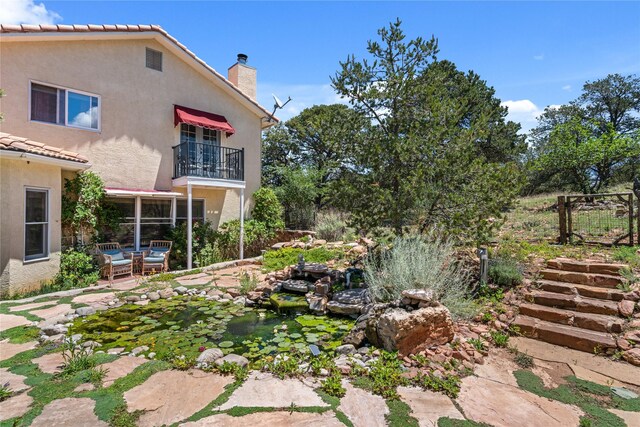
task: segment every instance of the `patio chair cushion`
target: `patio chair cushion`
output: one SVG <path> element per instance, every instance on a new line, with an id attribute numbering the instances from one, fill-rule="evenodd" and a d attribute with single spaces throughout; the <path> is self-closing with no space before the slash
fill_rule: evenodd
<path id="1" fill-rule="evenodd" d="M 161 257 L 164 259 L 165 254 L 166 256 L 166 251 L 161 251 L 157 249 L 150 250 L 149 257 Z"/>
<path id="2" fill-rule="evenodd" d="M 115 260 L 111 263 L 115 266 L 119 266 L 131 264 L 133 262 L 129 259 L 123 259 L 119 260 Z"/>
<path id="3" fill-rule="evenodd" d="M 164 256 L 157 257 L 153 256 L 148 256 L 150 257 L 145 257 L 144 260 L 145 263 L 164 263 Z"/>
<path id="4" fill-rule="evenodd" d="M 114 250 L 108 250 L 104 251 L 104 254 L 112 256 L 111 257 L 112 261 L 124 260 L 124 255 L 122 251 L 117 249 L 112 249 Z"/>

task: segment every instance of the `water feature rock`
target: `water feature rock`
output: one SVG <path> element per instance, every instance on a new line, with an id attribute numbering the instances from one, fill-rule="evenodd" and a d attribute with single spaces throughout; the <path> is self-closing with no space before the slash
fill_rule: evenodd
<path id="1" fill-rule="evenodd" d="M 215 361 L 216 364 L 220 366 L 221 365 L 225 362 L 232 363 L 237 365 L 241 367 L 245 367 L 249 364 L 249 360 L 246 358 L 242 356 L 235 354 L 232 353 L 216 360 Z"/>
<path id="2" fill-rule="evenodd" d="M 313 312 L 317 314 L 325 314 L 327 310 L 328 298 L 327 296 L 318 296 L 314 295 L 314 296 L 309 297 L 309 309 Z"/>
<path id="3" fill-rule="evenodd" d="M 140 296 L 136 295 L 130 295 L 125 297 L 125 301 L 129 302 L 131 303 L 140 301 Z"/>
<path id="4" fill-rule="evenodd" d="M 61 324 L 55 324 L 53 325 L 48 325 L 44 327 L 41 329 L 42 333 L 43 333 L 48 336 L 53 336 L 61 334 L 66 334 L 68 328 Z"/>
<path id="5" fill-rule="evenodd" d="M 286 280 L 281 282 L 281 288 L 293 292 L 306 293 L 313 289 L 314 285 L 309 282 L 302 280 L 293 280 L 289 279 L 291 280 Z"/>
<path id="6" fill-rule="evenodd" d="M 224 357 L 224 353 L 220 349 L 216 348 L 207 349 L 200 354 L 197 359 L 197 363 L 205 363 L 209 364 L 214 362 L 219 359 Z"/>
<path id="7" fill-rule="evenodd" d="M 367 328 L 367 337 L 369 341 L 390 351 L 398 350 L 403 355 L 413 354 L 434 345 L 440 345 L 451 341 L 454 336 L 453 322 L 447 307 L 440 306 L 423 308 L 409 312 L 402 309 L 390 309 L 380 316 L 375 327 L 375 336 L 371 336 L 374 328 Z"/>
<path id="8" fill-rule="evenodd" d="M 87 316 L 95 313 L 96 312 L 95 308 L 91 307 L 80 307 L 75 310 L 75 312 L 80 316 Z"/>
<path id="9" fill-rule="evenodd" d="M 183 286 L 178 286 L 180 287 L 177 287 L 173 290 L 176 292 L 180 295 L 182 295 L 188 292 L 188 288 L 187 288 Z"/>
<path id="10" fill-rule="evenodd" d="M 435 299 L 433 292 L 429 290 L 419 289 L 410 289 L 402 291 L 403 303 L 407 298 L 406 304 L 410 304 L 417 305 L 423 302 L 428 303 L 432 303 Z"/>
<path id="11" fill-rule="evenodd" d="M 156 301 L 160 299 L 160 295 L 158 292 L 152 291 L 148 293 L 147 296 L 150 301 Z"/>
<path id="12" fill-rule="evenodd" d="M 364 305 L 369 304 L 370 300 L 367 289 L 361 288 L 354 289 L 350 289 L 335 293 L 332 299 L 333 302 L 344 304 L 360 305 Z"/>
<path id="13" fill-rule="evenodd" d="M 362 311 L 365 305 L 355 304 L 346 304 L 334 301 L 330 301 L 327 305 L 327 309 L 333 313 L 347 315 L 359 315 Z"/>

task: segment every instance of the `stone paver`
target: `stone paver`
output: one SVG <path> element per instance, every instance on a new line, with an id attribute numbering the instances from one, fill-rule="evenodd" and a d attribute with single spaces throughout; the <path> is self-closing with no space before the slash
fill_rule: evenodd
<path id="1" fill-rule="evenodd" d="M 572 371 L 577 378 L 588 381 L 596 383 L 602 385 L 611 387 L 613 386 L 618 387 L 622 387 L 626 385 L 619 381 L 609 377 L 596 372 L 590 370 L 581 366 L 570 364 L 569 366 Z"/>
<path id="2" fill-rule="evenodd" d="M 139 283 L 137 279 L 133 278 L 131 279 L 123 280 L 123 281 L 115 283 L 113 283 L 111 287 L 113 290 L 122 291 L 127 291 L 132 289 L 138 287 L 140 283 Z"/>
<path id="3" fill-rule="evenodd" d="M 67 314 L 68 312 L 73 311 L 70 304 L 61 304 L 53 307 L 39 310 L 32 310 L 30 313 L 43 319 L 46 319 L 58 316 Z"/>
<path id="4" fill-rule="evenodd" d="M 22 316 L 9 314 L 0 314 L 0 332 L 15 327 L 19 326 L 30 325 L 32 322 Z"/>
<path id="5" fill-rule="evenodd" d="M 6 420 L 24 415 L 28 410 L 34 399 L 26 393 L 23 393 L 12 397 L 4 401 L 0 402 L 0 421 Z"/>
<path id="6" fill-rule="evenodd" d="M 99 303 L 105 304 L 114 299 L 115 299 L 115 294 L 112 292 L 106 292 L 102 293 L 89 293 L 83 294 L 73 298 L 72 302 L 79 304 L 84 304 L 93 305 Z"/>
<path id="7" fill-rule="evenodd" d="M 32 360 L 33 363 L 37 364 L 40 370 L 45 373 L 54 374 L 62 370 L 61 366 L 64 362 L 63 358 L 62 353 L 51 353 Z"/>
<path id="8" fill-rule="evenodd" d="M 36 347 L 38 343 L 34 341 L 29 342 L 20 344 L 16 344 L 6 341 L 2 341 L 0 344 L 0 361 L 8 359 L 22 352 L 30 350 Z"/>
<path id="9" fill-rule="evenodd" d="M 114 381 L 127 375 L 139 366 L 147 362 L 147 360 L 140 357 L 124 356 L 112 362 L 101 365 L 104 368 L 108 370 L 103 381 L 103 386 L 108 387 L 113 384 Z"/>
<path id="10" fill-rule="evenodd" d="M 204 418 L 198 421 L 181 424 L 182 427 L 275 427 L 345 427 L 330 411 L 321 414 L 317 413 L 287 412 L 270 412 L 256 413 L 240 417 L 235 417 L 225 414 L 214 415 L 209 417 Z"/>
<path id="11" fill-rule="evenodd" d="M 89 398 L 66 398 L 53 401 L 45 406 L 41 414 L 35 418 L 31 426 L 34 427 L 54 427 L 108 427 L 107 423 L 98 419 L 94 412 L 95 401 Z"/>
<path id="12" fill-rule="evenodd" d="M 31 388 L 23 382 L 27 377 L 10 372 L 8 368 L 0 368 L 0 385 L 5 385 L 3 384 L 9 383 L 8 389 L 15 393 Z"/>
<path id="13" fill-rule="evenodd" d="M 205 285 L 210 283 L 214 278 L 210 275 L 206 273 L 199 273 L 201 274 L 180 277 L 175 280 L 181 285 L 187 286 L 194 285 Z"/>
<path id="14" fill-rule="evenodd" d="M 124 393 L 124 398 L 127 403 L 129 411 L 141 410 L 146 411 L 140 418 L 138 422 L 138 427 L 147 427 L 173 424 L 187 418 L 203 408 L 222 393 L 225 386 L 233 382 L 233 376 L 221 376 L 196 370 L 188 371 L 177 371 L 169 370 L 155 373 L 148 380 Z"/>
<path id="15" fill-rule="evenodd" d="M 640 387 L 640 367 L 636 367 L 626 363 L 613 361 L 600 356 L 595 355 L 550 344 L 532 339 L 520 337 L 514 337 L 509 341 L 513 346 L 535 358 L 555 362 L 566 363 L 572 365 L 577 365 L 606 376 L 610 377 L 619 381 L 635 385 Z"/>
<path id="16" fill-rule="evenodd" d="M 474 368 L 474 374 L 479 377 L 493 380 L 504 384 L 508 384 L 517 387 L 517 381 L 513 374 L 514 371 L 521 369 L 512 359 L 513 357 L 508 352 L 492 349 L 489 354 L 489 357 L 485 358 L 485 363 L 482 365 L 476 365 Z"/>
<path id="17" fill-rule="evenodd" d="M 466 377 L 462 381 L 460 394 L 456 400 L 467 418 L 473 421 L 486 423 L 496 427 L 577 426 L 582 412 L 576 407 L 540 397 L 512 386 L 477 377 Z"/>
<path id="18" fill-rule="evenodd" d="M 452 419 L 464 420 L 464 417 L 454 405 L 450 398 L 441 393 L 437 393 L 420 389 L 415 387 L 399 387 L 398 390 L 401 400 L 410 406 L 412 410 L 412 416 L 418 420 L 420 427 L 432 427 L 437 426 L 438 419 L 442 417 L 448 417 Z"/>
<path id="19" fill-rule="evenodd" d="M 22 311 L 26 311 L 43 307 L 45 306 L 54 305 L 56 304 L 56 301 L 46 301 L 42 302 L 39 302 L 31 303 L 20 305 L 10 307 L 9 310 L 11 312 Z"/>
<path id="20" fill-rule="evenodd" d="M 380 396 L 374 395 L 362 389 L 356 388 L 347 381 L 343 379 L 343 386 L 346 390 L 346 394 L 341 400 L 338 409 L 344 413 L 348 417 L 355 427 L 385 427 L 387 424 L 384 416 L 390 412 L 384 399 Z"/>
<path id="21" fill-rule="evenodd" d="M 327 406 L 327 404 L 309 387 L 298 380 L 292 379 L 281 380 L 275 377 L 270 374 L 253 372 L 242 386 L 233 393 L 228 401 L 221 405 L 220 409 L 224 410 L 236 407 L 270 407 L 283 408 L 291 406 L 292 403 L 299 407 L 312 406 Z M 264 392 L 268 389 L 268 393 Z"/>
<path id="22" fill-rule="evenodd" d="M 628 427 L 640 427 L 640 413 L 636 412 L 625 411 L 616 409 L 608 409 L 608 411 L 616 415 L 624 420 Z"/>

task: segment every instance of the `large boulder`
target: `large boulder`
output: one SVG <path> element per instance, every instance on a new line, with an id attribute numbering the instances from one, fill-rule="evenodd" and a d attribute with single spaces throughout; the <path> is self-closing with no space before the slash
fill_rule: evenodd
<path id="1" fill-rule="evenodd" d="M 369 341 L 390 351 L 398 351 L 403 355 L 415 354 L 433 345 L 441 345 L 451 341 L 454 336 L 453 322 L 448 309 L 442 305 L 433 307 L 427 307 L 412 311 L 408 311 L 398 308 L 389 309 L 378 318 L 375 327 L 367 327 L 366 334 Z"/>
<path id="2" fill-rule="evenodd" d="M 306 293 L 314 289 L 315 285 L 311 283 L 304 280 L 294 280 L 291 279 L 280 282 L 282 289 L 292 292 L 302 293 Z"/>
<path id="3" fill-rule="evenodd" d="M 337 314 L 345 315 L 349 316 L 360 315 L 364 308 L 364 305 L 360 304 L 347 304 L 334 301 L 330 301 L 326 307 L 330 312 Z"/>

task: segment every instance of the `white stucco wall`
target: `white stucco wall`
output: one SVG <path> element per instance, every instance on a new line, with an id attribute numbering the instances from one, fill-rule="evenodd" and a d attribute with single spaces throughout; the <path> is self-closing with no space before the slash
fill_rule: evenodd
<path id="1" fill-rule="evenodd" d="M 61 172 L 60 167 L 40 164 L 23 160 L 0 159 L 0 295 L 20 293 L 39 287 L 41 281 L 51 279 L 59 270 L 61 225 L 60 221 L 61 189 Z M 49 255 L 48 259 L 30 261 L 24 262 L 24 243 L 25 191 L 27 187 L 49 189 Z"/>

